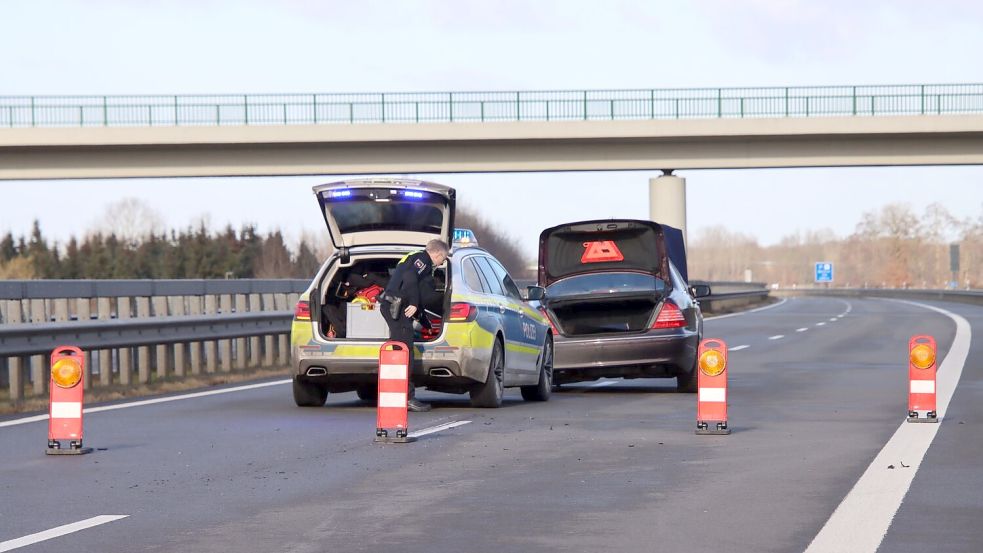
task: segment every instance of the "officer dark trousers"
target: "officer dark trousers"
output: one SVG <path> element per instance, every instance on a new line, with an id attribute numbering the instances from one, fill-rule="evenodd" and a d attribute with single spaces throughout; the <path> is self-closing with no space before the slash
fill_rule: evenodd
<path id="1" fill-rule="evenodd" d="M 413 377 L 422 373 L 422 362 L 416 358 L 414 339 L 413 319 L 400 312 L 398 320 L 391 320 L 387 315 L 383 315 L 389 329 L 390 340 L 402 342 L 407 345 L 410 354 L 408 391 L 407 397 L 411 410 L 429 410 L 429 405 L 415 402 L 415 386 L 413 382 Z M 380 304 L 384 314 L 389 312 L 389 302 L 383 300 Z"/>

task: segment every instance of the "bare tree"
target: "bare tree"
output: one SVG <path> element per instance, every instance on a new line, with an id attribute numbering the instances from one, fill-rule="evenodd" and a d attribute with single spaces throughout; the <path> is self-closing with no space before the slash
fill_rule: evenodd
<path id="1" fill-rule="evenodd" d="M 134 197 L 127 197 L 111 204 L 106 207 L 95 231 L 107 235 L 115 235 L 122 241 L 128 244 L 136 244 L 153 234 L 158 234 L 164 232 L 164 225 L 163 216 L 158 211 L 142 200 Z"/>

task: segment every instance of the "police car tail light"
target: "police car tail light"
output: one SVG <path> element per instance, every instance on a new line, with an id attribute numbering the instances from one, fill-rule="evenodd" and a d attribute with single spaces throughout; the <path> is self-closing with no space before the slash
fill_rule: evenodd
<path id="1" fill-rule="evenodd" d="M 686 326 L 687 322 L 682 312 L 675 303 L 667 299 L 664 303 L 652 327 L 654 329 L 677 328 Z"/>
<path id="2" fill-rule="evenodd" d="M 298 320 L 311 320 L 310 303 L 306 300 L 302 300 L 297 302 L 295 309 L 295 313 L 294 317 Z"/>
<path id="3" fill-rule="evenodd" d="M 475 320 L 478 310 L 476 306 L 468 303 L 452 303 L 449 316 L 446 322 L 470 322 Z"/>
<path id="4" fill-rule="evenodd" d="M 546 309 L 540 306 L 539 310 L 544 317 L 548 322 L 551 328 L 554 335 L 558 335 L 559 333 L 557 328 L 552 319 L 546 310 Z"/>

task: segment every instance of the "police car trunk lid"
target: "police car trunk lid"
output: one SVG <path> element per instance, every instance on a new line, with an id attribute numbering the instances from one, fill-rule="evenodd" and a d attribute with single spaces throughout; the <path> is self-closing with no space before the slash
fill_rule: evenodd
<path id="1" fill-rule="evenodd" d="M 318 200 L 334 248 L 338 250 L 351 247 L 402 245 L 421 247 L 434 238 L 450 243 L 454 227 L 455 189 L 430 182 L 408 179 L 355 179 L 315 186 L 313 190 Z"/>

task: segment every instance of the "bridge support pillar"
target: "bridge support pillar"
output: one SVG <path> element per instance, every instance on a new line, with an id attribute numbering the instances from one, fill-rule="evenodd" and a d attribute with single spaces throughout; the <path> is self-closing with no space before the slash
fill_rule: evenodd
<path id="1" fill-rule="evenodd" d="M 659 223 L 663 223 L 681 230 L 686 242 L 686 179 L 672 175 L 672 170 L 665 170 L 663 175 L 649 180 L 649 191 L 650 219 Z"/>

